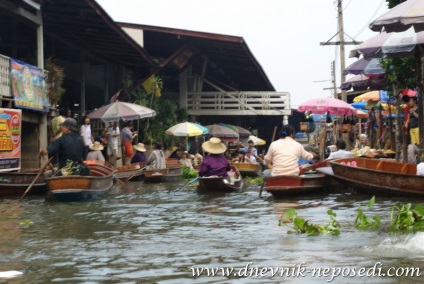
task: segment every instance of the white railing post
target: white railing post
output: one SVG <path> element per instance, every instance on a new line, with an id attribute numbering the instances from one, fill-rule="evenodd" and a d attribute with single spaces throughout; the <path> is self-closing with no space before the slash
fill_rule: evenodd
<path id="1" fill-rule="evenodd" d="M 9 97 L 11 97 L 10 78 L 10 58 L 6 56 L 0 54 L 0 96 Z"/>

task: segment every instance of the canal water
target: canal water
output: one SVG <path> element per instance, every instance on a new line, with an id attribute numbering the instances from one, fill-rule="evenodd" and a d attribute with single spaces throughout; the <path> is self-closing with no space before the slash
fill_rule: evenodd
<path id="1" fill-rule="evenodd" d="M 166 184 L 145 184 L 141 182 L 131 182 L 121 188 L 114 188 L 106 198 L 98 201 L 77 203 L 60 203 L 46 202 L 43 197 L 28 196 L 21 204 L 18 199 L 0 199 L 0 277 L 3 272 L 14 271 L 21 274 L 13 278 L 0 278 L 0 283 L 327 283 L 382 283 L 417 283 L 422 277 L 405 276 L 407 268 L 418 268 L 424 275 L 424 233 L 405 235 L 392 234 L 387 229 L 392 205 L 398 204 L 424 202 L 420 199 L 377 197 L 375 206 L 365 211 L 369 216 L 380 215 L 383 228 L 371 231 L 359 231 L 353 227 L 357 208 L 366 206 L 370 197 L 343 190 L 324 194 L 275 200 L 271 195 L 264 193 L 262 198 L 258 198 L 258 186 L 245 187 L 243 192 L 215 195 L 203 195 L 196 193 L 192 186 L 179 191 L 173 191 L 183 185 L 183 181 Z M 327 210 L 331 209 L 337 214 L 336 219 L 341 224 L 341 235 L 310 236 L 288 233 L 289 228 L 277 226 L 282 210 L 295 207 L 299 216 L 313 223 L 328 224 Z M 396 273 L 403 276 L 387 276 Z"/>

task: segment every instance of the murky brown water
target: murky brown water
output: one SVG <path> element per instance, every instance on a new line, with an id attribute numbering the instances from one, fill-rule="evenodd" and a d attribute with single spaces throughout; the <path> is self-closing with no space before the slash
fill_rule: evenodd
<path id="1" fill-rule="evenodd" d="M 352 227 L 358 206 L 366 206 L 370 197 L 344 192 L 278 200 L 265 193 L 263 198 L 258 198 L 258 188 L 252 185 L 243 192 L 219 195 L 199 195 L 190 187 L 178 192 L 172 191 L 185 183 L 161 184 L 146 184 L 135 182 L 113 191 L 107 198 L 95 202 L 79 203 L 46 203 L 43 197 L 30 197 L 19 204 L 18 199 L 0 199 L 0 272 L 15 270 L 22 272 L 21 276 L 9 279 L 0 278 L 0 283 L 327 283 L 331 276 L 313 276 L 311 269 L 326 268 L 333 269 L 327 273 L 337 273 L 336 269 L 370 268 L 380 262 L 376 267 L 385 272 L 391 267 L 419 267 L 424 275 L 424 233 L 402 236 L 396 236 L 383 229 L 372 231 L 358 231 Z M 326 236 L 310 237 L 303 235 L 287 234 L 287 228 L 277 226 L 280 214 L 283 208 L 296 208 L 300 216 L 317 223 L 327 223 L 326 209 L 334 210 L 342 227 L 341 236 Z M 334 283 L 413 283 L 420 278 L 402 277 L 340 277 L 335 278 Z M 256 272 L 245 268 L 292 268 L 293 272 L 301 263 L 307 270 L 304 277 L 291 277 L 281 276 L 279 271 L 272 277 L 269 269 L 264 277 L 233 276 L 235 272 L 243 275 Z M 383 227 L 387 228 L 391 206 L 397 202 L 424 202 L 416 199 L 379 198 L 369 214 L 379 214 L 383 220 Z M 205 269 L 201 277 L 193 277 L 194 268 L 234 268 L 230 276 L 207 277 Z"/>

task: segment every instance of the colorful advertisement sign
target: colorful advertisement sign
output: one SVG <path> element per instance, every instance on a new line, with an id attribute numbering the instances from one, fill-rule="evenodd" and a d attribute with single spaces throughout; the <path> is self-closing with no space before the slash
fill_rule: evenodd
<path id="1" fill-rule="evenodd" d="M 0 108 L 0 172 L 4 171 L 19 170 L 21 163 L 21 137 L 22 115 L 22 110 L 18 109 L 10 109 Z"/>
<path id="2" fill-rule="evenodd" d="M 15 59 L 10 58 L 10 65 L 12 84 L 12 90 L 16 107 L 48 112 L 48 108 L 49 104 L 46 92 L 45 86 L 44 71 L 37 67 Z"/>

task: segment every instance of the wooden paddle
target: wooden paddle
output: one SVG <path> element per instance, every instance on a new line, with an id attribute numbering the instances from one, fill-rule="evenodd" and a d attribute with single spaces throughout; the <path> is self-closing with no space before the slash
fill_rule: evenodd
<path id="1" fill-rule="evenodd" d="M 126 182 L 141 172 L 145 170 L 146 167 L 143 167 L 141 168 L 133 174 L 127 178 L 123 181 L 125 183 Z"/>
<path id="2" fill-rule="evenodd" d="M 264 176 L 263 180 L 259 193 L 259 197 L 261 197 L 263 189 L 265 185 L 266 181 L 265 177 Z"/>
<path id="3" fill-rule="evenodd" d="M 35 178 L 29 186 L 25 191 L 19 201 L 20 203 L 24 197 L 30 190 L 32 188 L 36 181 L 45 170 L 50 163 L 54 156 L 53 156 L 48 159 L 48 160 L 40 170 L 36 177 Z"/>
<path id="4" fill-rule="evenodd" d="M 195 178 L 187 183 L 187 184 L 182 187 L 181 187 L 177 189 L 173 191 L 176 192 L 182 189 L 184 189 L 184 188 L 198 180 L 199 177 L 197 177 Z"/>

